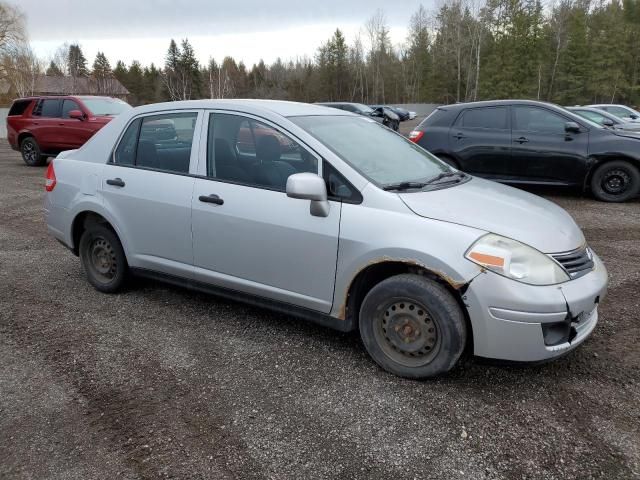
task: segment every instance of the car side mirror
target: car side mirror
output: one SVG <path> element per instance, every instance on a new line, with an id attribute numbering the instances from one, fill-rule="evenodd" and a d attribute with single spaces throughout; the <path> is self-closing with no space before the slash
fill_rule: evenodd
<path id="1" fill-rule="evenodd" d="M 612 119 L 606 118 L 602 120 L 602 125 L 606 127 L 613 127 L 615 124 Z"/>
<path id="2" fill-rule="evenodd" d="M 575 122 L 566 122 L 565 125 L 565 132 L 570 133 L 580 133 L 580 126 Z"/>
<path id="3" fill-rule="evenodd" d="M 290 175 L 287 180 L 286 187 L 286 193 L 288 197 L 298 199 L 310 200 L 310 214 L 314 216 L 325 217 L 329 215 L 329 205 L 327 193 L 326 184 L 323 178 L 316 174 L 306 172 Z"/>
<path id="4" fill-rule="evenodd" d="M 638 119 L 639 118 L 638 115 L 634 114 L 630 114 L 630 118 L 634 120 Z"/>
<path id="5" fill-rule="evenodd" d="M 83 120 L 84 118 L 84 114 L 79 110 L 73 110 L 69 111 L 69 117 L 73 119 Z"/>

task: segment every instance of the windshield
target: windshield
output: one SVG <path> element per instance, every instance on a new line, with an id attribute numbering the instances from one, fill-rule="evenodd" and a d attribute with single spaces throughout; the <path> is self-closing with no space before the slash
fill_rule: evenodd
<path id="1" fill-rule="evenodd" d="M 381 187 L 402 182 L 421 182 L 429 180 L 443 173 L 450 172 L 450 168 L 425 150 L 401 136 L 371 119 L 349 116 L 306 116 L 304 117 L 291 117 L 290 120 L 295 123 L 317 139 L 369 180 Z"/>
<path id="2" fill-rule="evenodd" d="M 108 116 L 117 115 L 127 110 L 133 108 L 125 102 L 118 99 L 108 98 L 82 98 L 82 101 L 94 116 Z"/>
<path id="3" fill-rule="evenodd" d="M 582 121 L 586 123 L 590 126 L 601 129 L 606 128 L 593 116 L 593 112 L 591 112 L 580 110 L 568 110 L 575 115 L 579 116 Z M 602 118 L 604 121 L 604 116 Z"/>
<path id="4" fill-rule="evenodd" d="M 359 113 L 363 115 L 369 115 L 374 111 L 371 107 L 361 104 L 356 104 L 355 107 L 358 113 Z"/>

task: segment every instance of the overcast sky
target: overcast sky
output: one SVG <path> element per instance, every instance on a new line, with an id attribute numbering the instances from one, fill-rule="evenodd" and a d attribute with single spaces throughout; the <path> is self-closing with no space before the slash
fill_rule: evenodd
<path id="1" fill-rule="evenodd" d="M 405 41 L 410 17 L 422 3 L 429 10 L 435 0 L 317 0 L 310 2 L 302 0 L 40 0 L 10 0 L 26 13 L 29 37 L 35 52 L 45 59 L 51 57 L 58 46 L 65 42 L 80 44 L 90 64 L 98 51 L 104 51 L 113 66 L 118 58 L 128 64 L 135 59 L 145 65 L 152 62 L 162 66 L 170 38 L 180 39 L 188 37 L 195 49 L 199 60 L 205 64 L 211 56 L 219 61 L 228 54 L 250 66 L 262 57 L 268 64 L 278 57 L 286 59 L 304 55 L 313 56 L 318 46 L 338 28 L 344 31 L 349 43 L 378 8 L 384 11 L 394 44 Z"/>

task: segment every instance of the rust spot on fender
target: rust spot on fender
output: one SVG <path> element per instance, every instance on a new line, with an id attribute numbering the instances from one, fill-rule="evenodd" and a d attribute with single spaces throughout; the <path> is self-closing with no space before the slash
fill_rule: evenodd
<path id="1" fill-rule="evenodd" d="M 369 261 L 352 276 L 343 295 L 343 300 L 337 313 L 339 319 L 346 320 L 348 300 L 349 300 L 349 291 L 354 281 L 361 272 L 374 265 L 390 262 L 401 263 L 411 266 L 418 267 L 420 270 L 430 272 L 443 280 L 455 290 L 461 290 L 470 282 L 460 281 L 455 279 L 441 271 L 435 270 L 422 263 L 412 259 L 401 259 L 384 256 Z"/>

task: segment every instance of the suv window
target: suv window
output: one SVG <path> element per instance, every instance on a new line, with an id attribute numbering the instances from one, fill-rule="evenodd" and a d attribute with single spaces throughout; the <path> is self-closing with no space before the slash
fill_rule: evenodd
<path id="1" fill-rule="evenodd" d="M 66 119 L 70 118 L 69 113 L 70 111 L 74 110 L 78 110 L 82 111 L 78 103 L 73 100 L 67 99 L 66 98 L 63 102 L 62 113 L 62 118 Z"/>
<path id="2" fill-rule="evenodd" d="M 41 117 L 57 118 L 60 117 L 61 99 L 45 99 L 41 100 L 38 106 L 38 112 Z"/>
<path id="3" fill-rule="evenodd" d="M 565 124 L 568 120 L 558 114 L 542 108 L 526 106 L 513 106 L 514 117 L 514 125 L 513 130 L 552 133 L 565 134 Z"/>
<path id="4" fill-rule="evenodd" d="M 285 191 L 287 177 L 293 174 L 303 172 L 318 173 L 318 163 L 315 157 L 286 135 L 264 123 L 240 115 L 211 113 L 209 123 L 207 153 L 207 175 L 212 178 L 254 186 Z"/>
<path id="5" fill-rule="evenodd" d="M 22 115 L 28 107 L 31 104 L 32 100 L 16 100 L 11 106 L 9 111 L 8 116 L 15 116 Z"/>
<path id="6" fill-rule="evenodd" d="M 474 108 L 466 110 L 456 123 L 459 126 L 467 128 L 476 128 L 493 129 L 506 130 L 508 124 L 507 119 L 508 111 L 507 107 L 487 107 L 485 108 Z"/>
<path id="7" fill-rule="evenodd" d="M 178 113 L 148 116 L 136 120 L 130 124 L 122 138 L 114 154 L 114 162 L 123 165 L 131 165 L 174 173 L 188 173 L 189 169 L 193 136 L 197 117 L 197 113 Z"/>

